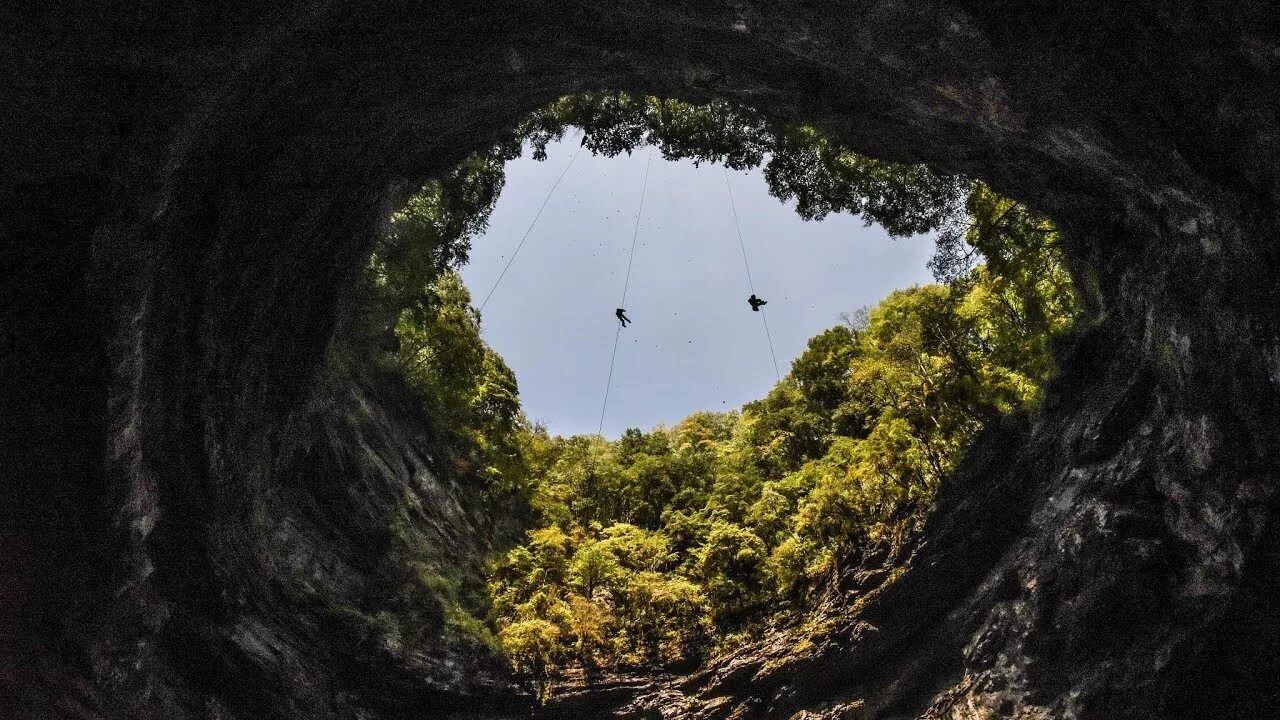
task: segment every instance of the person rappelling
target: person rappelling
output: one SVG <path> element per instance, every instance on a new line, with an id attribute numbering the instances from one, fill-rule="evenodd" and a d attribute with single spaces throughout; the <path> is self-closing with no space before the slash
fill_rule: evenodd
<path id="1" fill-rule="evenodd" d="M 626 328 L 630 320 L 625 313 L 625 309 L 621 308 L 616 308 L 615 315 L 620 322 L 622 327 Z"/>
<path id="2" fill-rule="evenodd" d="M 754 293 L 750 295 L 747 301 L 753 311 L 759 312 L 761 306 L 767 305 L 767 301 L 759 298 Z"/>

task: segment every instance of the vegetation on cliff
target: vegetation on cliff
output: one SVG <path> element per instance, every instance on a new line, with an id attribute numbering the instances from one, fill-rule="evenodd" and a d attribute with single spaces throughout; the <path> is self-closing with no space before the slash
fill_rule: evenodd
<path id="1" fill-rule="evenodd" d="M 531 502 L 535 520 L 524 541 L 492 561 L 488 607 L 468 606 L 471 614 L 487 614 L 498 643 L 516 668 L 537 681 L 571 665 L 587 670 L 695 661 L 766 623 L 802 614 L 817 591 L 849 562 L 916 529 L 939 484 L 983 425 L 1014 409 L 1034 404 L 1053 369 L 1049 345 L 1078 312 L 1050 223 L 978 183 L 861 157 L 831 143 L 813 127 L 779 127 L 724 105 L 693 106 L 668 100 L 601 95 L 566 98 L 524 122 L 513 138 L 425 186 L 393 218 L 366 271 L 363 329 L 381 350 L 379 361 L 395 369 L 438 421 L 442 451 L 454 470 L 479 479 L 495 503 Z M 730 413 L 696 413 L 671 428 L 631 429 L 615 442 L 596 436 L 552 437 L 522 416 L 514 374 L 480 337 L 480 318 L 454 269 L 465 260 L 470 238 L 482 230 L 503 182 L 502 165 L 528 143 L 537 156 L 570 126 L 581 127 L 586 148 L 609 156 L 651 142 L 669 159 L 685 157 L 742 168 L 763 164 L 771 191 L 811 219 L 842 210 L 857 213 L 899 235 L 935 232 L 939 246 L 932 265 L 940 283 L 903 290 L 810 340 L 808 348 L 765 398 Z"/>

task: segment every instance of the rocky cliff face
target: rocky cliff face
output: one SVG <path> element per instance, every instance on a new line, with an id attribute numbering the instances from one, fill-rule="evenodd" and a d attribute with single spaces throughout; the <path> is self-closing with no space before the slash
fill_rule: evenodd
<path id="1" fill-rule="evenodd" d="M 343 605 L 371 618 L 386 601 L 386 520 L 399 517 L 446 552 L 469 553 L 481 546 L 465 490 L 427 477 L 430 463 L 411 423 L 357 387 L 323 395 L 320 368 L 336 317 L 378 224 L 402 193 L 511 126 L 523 114 L 565 92 L 609 87 L 696 99 L 715 95 L 823 126 L 863 153 L 970 174 L 1053 216 L 1067 232 L 1069 258 L 1094 317 L 1061 353 L 1062 374 L 1041 411 L 988 432 L 942 499 L 905 573 L 848 614 L 827 640 L 807 650 L 759 648 L 631 706 L 686 717 L 1252 717 L 1276 715 L 1280 624 L 1280 498 L 1280 353 L 1277 212 L 1280 201 L 1280 27 L 1267 2 L 1109 3 L 526 2 L 405 4 L 302 1 L 280 5 L 38 4 L 6 13 L 2 215 L 5 463 L 0 534 L 0 687 L 8 716 L 132 718 L 504 717 L 521 703 L 478 648 L 443 640 L 434 659 L 366 640 Z"/>
<path id="2" fill-rule="evenodd" d="M 209 506 L 191 507 L 184 533 L 150 549 L 135 578 L 111 596 L 92 596 L 85 586 L 98 567 L 66 567 L 79 584 L 62 621 L 69 635 L 60 651 L 47 656 L 28 644 L 6 659 L 5 700 L 18 703 L 7 717 L 390 717 L 454 716 L 514 717 L 530 704 L 469 613 L 468 600 L 483 588 L 483 560 L 513 535 L 507 519 L 490 517 L 479 481 L 457 473 L 440 457 L 426 417 L 396 380 L 366 369 L 364 379 L 326 373 L 300 408 L 283 443 L 290 445 L 270 484 L 254 498 L 226 498 L 242 510 L 235 521 L 219 520 Z M 168 510 L 155 499 L 131 531 L 164 532 L 155 515 Z M 247 556 L 233 569 L 212 558 L 235 547 Z M 187 542 L 210 554 L 195 557 Z M 49 613 L 52 607 L 32 607 L 31 613 Z M 85 675 L 96 678 L 96 687 L 82 682 Z M 106 604 L 86 607 L 90 598 Z"/>

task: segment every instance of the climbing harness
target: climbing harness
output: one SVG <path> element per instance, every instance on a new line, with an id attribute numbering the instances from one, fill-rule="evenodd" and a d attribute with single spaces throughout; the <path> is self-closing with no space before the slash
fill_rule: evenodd
<path id="1" fill-rule="evenodd" d="M 647 183 L 654 150 L 651 145 L 646 164 L 639 205 L 635 220 L 633 234 L 621 300 L 618 306 L 619 312 L 626 307 L 626 299 L 629 288 L 629 283 L 644 204 L 647 188 Z M 616 329 L 606 385 L 598 427 L 598 434 L 602 433 L 604 417 L 606 412 L 617 351 L 622 325 Z"/>

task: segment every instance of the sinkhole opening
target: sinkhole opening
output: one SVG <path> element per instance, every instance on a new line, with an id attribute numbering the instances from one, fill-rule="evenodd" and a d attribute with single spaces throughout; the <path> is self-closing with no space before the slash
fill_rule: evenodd
<path id="1" fill-rule="evenodd" d="M 391 383 L 430 419 L 437 471 L 477 490 L 496 531 L 492 555 L 479 574 L 405 541 L 404 600 L 384 622 L 399 639 L 429 618 L 454 638 L 494 648 L 545 698 L 603 675 L 688 669 L 769 633 L 813 633 L 832 610 L 891 582 L 938 489 L 981 428 L 1009 413 L 1033 411 L 1053 370 L 1052 346 L 1081 313 L 1050 220 L 972 180 L 859 156 L 813 127 L 778 124 L 731 105 L 601 93 L 566 97 L 525 120 L 513 134 L 420 188 L 388 219 L 336 335 L 330 372 L 361 368 Z M 885 570 L 871 583 L 851 580 L 869 565 Z M 517 189 L 509 205 L 497 201 L 506 186 Z"/>

